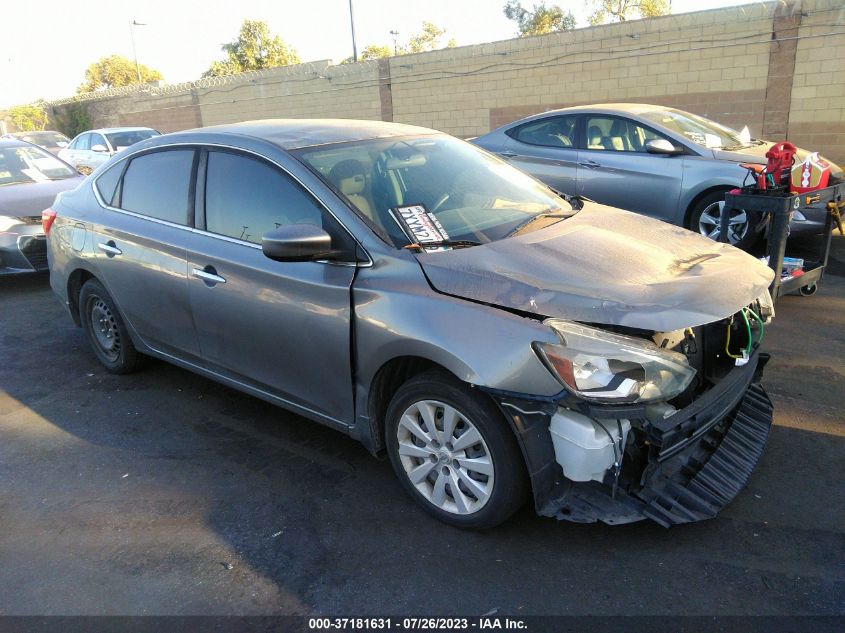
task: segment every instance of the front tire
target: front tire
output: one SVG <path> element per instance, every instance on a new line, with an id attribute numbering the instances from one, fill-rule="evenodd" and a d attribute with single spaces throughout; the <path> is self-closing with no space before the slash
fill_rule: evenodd
<path id="1" fill-rule="evenodd" d="M 122 318 L 111 297 L 99 281 L 90 278 L 81 288 L 78 302 L 81 321 L 97 359 L 109 372 L 117 374 L 126 374 L 137 370 L 141 364 L 143 357 L 134 347 Z"/>
<path id="2" fill-rule="evenodd" d="M 444 522 L 460 528 L 481 529 L 494 527 L 509 518 L 525 501 L 528 489 L 523 460 L 513 432 L 501 413 L 486 395 L 470 388 L 443 371 L 428 371 L 406 382 L 395 394 L 388 408 L 386 418 L 386 444 L 391 463 L 404 489 L 429 513 Z"/>
<path id="3" fill-rule="evenodd" d="M 724 203 L 725 191 L 717 191 L 706 195 L 696 202 L 690 210 L 688 228 L 714 240 L 718 241 L 721 221 L 720 216 Z M 755 212 L 734 209 L 729 220 L 728 236 L 730 244 L 743 250 L 748 250 L 756 244 L 760 236 L 760 228 L 761 216 Z"/>

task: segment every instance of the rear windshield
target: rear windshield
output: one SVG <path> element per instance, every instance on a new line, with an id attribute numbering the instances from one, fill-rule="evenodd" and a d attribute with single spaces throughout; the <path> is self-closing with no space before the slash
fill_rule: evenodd
<path id="1" fill-rule="evenodd" d="M 152 137 L 160 135 L 156 130 L 137 130 L 135 131 L 127 131 L 107 133 L 106 136 L 113 149 L 119 151 L 125 148 Z"/>
<path id="2" fill-rule="evenodd" d="M 407 230 L 397 219 L 397 213 L 426 213 L 425 223 L 432 215 L 445 240 L 481 244 L 501 239 L 526 230 L 529 226 L 533 230 L 561 220 L 574 212 L 572 206 L 540 182 L 470 144 L 445 135 L 368 140 L 302 149 L 297 152 L 298 157 L 324 180 L 385 240 L 399 248 L 412 243 Z"/>
<path id="3" fill-rule="evenodd" d="M 16 138 L 38 145 L 48 147 L 64 147 L 69 143 L 69 139 L 61 133 L 49 131 L 35 132 L 19 133 L 13 134 Z"/>
<path id="4" fill-rule="evenodd" d="M 49 153 L 39 148 L 31 146 L 14 146 L 10 147 L 0 147 L 0 186 L 14 184 L 66 179 L 78 175 L 78 173 Z"/>

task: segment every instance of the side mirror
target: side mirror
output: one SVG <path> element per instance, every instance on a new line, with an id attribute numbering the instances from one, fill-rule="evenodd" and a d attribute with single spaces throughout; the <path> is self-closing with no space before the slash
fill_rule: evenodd
<path id="1" fill-rule="evenodd" d="M 95 152 L 106 153 L 109 151 L 107 147 L 101 144 L 96 144 L 91 147 L 91 150 Z"/>
<path id="2" fill-rule="evenodd" d="M 266 233 L 262 238 L 262 250 L 266 257 L 278 261 L 310 261 L 331 258 L 334 254 L 331 248 L 331 236 L 320 227 L 310 224 L 295 224 L 280 227 Z"/>
<path id="3" fill-rule="evenodd" d="M 653 139 L 655 140 L 648 141 L 645 146 L 647 152 L 653 154 L 674 155 L 682 153 L 683 150 L 676 147 L 669 141 L 665 139 Z"/>

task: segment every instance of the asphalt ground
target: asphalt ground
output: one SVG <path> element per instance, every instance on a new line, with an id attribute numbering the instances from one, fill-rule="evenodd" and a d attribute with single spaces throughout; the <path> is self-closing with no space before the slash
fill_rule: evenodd
<path id="1" fill-rule="evenodd" d="M 528 506 L 505 525 L 485 533 L 462 532 L 429 519 L 400 489 L 387 462 L 375 460 L 360 445 L 341 434 L 165 363 L 152 362 L 140 374 L 113 377 L 98 366 L 83 337 L 49 289 L 46 275 L 0 279 L 0 614 L 202 614 L 478 615 L 589 614 L 714 615 L 845 614 L 845 334 L 845 238 L 836 237 L 828 276 L 815 297 L 782 297 L 763 346 L 774 355 L 763 380 L 775 404 L 775 424 L 765 453 L 747 488 L 717 519 L 667 530 L 649 522 L 617 527 L 563 523 L 537 517 Z"/>

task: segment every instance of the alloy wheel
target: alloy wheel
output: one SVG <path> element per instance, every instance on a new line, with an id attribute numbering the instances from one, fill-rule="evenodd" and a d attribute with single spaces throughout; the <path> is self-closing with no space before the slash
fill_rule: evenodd
<path id="1" fill-rule="evenodd" d="M 707 206 L 702 212 L 699 221 L 699 230 L 701 234 L 714 240 L 718 240 L 721 227 L 721 213 L 725 203 L 724 201 L 718 201 Z M 728 238 L 730 244 L 735 245 L 745 238 L 748 231 L 748 216 L 744 210 L 733 209 L 728 222 Z"/>
<path id="2" fill-rule="evenodd" d="M 452 406 L 433 400 L 424 400 L 412 403 L 402 415 L 397 428 L 398 450 L 401 463 L 409 480 L 424 498 L 441 510 L 454 514 L 463 515 L 475 513 L 484 507 L 490 498 L 494 484 L 495 470 L 490 451 L 478 428 L 465 416 Z"/>

